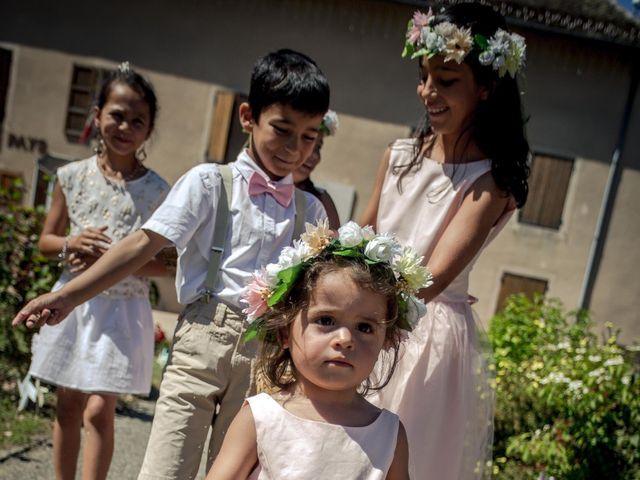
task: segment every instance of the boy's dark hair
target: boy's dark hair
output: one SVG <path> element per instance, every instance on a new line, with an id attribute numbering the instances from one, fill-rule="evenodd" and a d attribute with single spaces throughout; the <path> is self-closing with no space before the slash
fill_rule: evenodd
<path id="1" fill-rule="evenodd" d="M 125 62 L 109 73 L 103 83 L 98 93 L 96 103 L 97 109 L 102 109 L 106 103 L 112 87 L 116 83 L 121 83 L 128 86 L 141 95 L 143 99 L 149 107 L 150 119 L 150 132 L 154 128 L 158 108 L 156 95 L 152 84 L 129 66 L 127 62 Z"/>
<path id="2" fill-rule="evenodd" d="M 261 112 L 267 107 L 274 104 L 288 105 L 298 111 L 312 115 L 323 114 L 328 110 L 330 97 L 330 89 L 327 79 L 314 61 L 304 54 L 288 49 L 281 49 L 261 57 L 254 66 L 252 74 L 248 101 L 254 120 L 258 123 Z"/>

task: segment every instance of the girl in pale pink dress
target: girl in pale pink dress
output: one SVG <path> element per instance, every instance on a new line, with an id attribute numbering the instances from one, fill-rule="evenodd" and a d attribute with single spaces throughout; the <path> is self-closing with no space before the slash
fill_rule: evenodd
<path id="1" fill-rule="evenodd" d="M 392 374 L 402 330 L 418 319 L 417 309 L 422 305 L 412 294 L 428 284 L 427 270 L 420 265 L 421 258 L 409 249 L 401 250 L 393 237 L 373 234 L 372 227 L 362 229 L 352 221 L 339 229 L 339 239 L 334 239 L 326 223 L 313 228 L 309 225 L 300 242 L 284 250 L 277 264 L 269 265 L 249 287 L 247 315 L 250 326 L 247 331 L 262 338 L 259 369 L 274 394 L 261 393 L 249 398 L 230 426 L 220 452 L 209 473 L 208 479 L 272 479 L 305 480 L 313 479 L 350 480 L 408 479 L 408 450 L 404 428 L 394 413 L 373 406 L 363 396 L 369 388 L 378 388 L 369 379 L 382 348 L 391 355 L 385 381 Z"/>
<path id="2" fill-rule="evenodd" d="M 402 346 L 397 369 L 389 384 L 374 396 L 373 402 L 398 414 L 406 427 L 409 441 L 411 474 L 413 479 L 463 480 L 483 477 L 491 454 L 493 398 L 467 290 L 469 274 L 478 255 L 501 229 L 515 209 L 526 202 L 529 147 L 525 137 L 519 90 L 515 77 L 524 64 L 524 38 L 508 32 L 503 18 L 488 7 L 477 4 L 454 4 L 435 15 L 416 12 L 409 27 L 404 55 L 419 59 L 419 76 L 417 93 L 426 110 L 426 121 L 415 138 L 396 141 L 386 150 L 371 199 L 360 223 L 375 225 L 377 229 L 395 233 L 400 241 L 410 245 L 423 255 L 434 279 L 434 285 L 419 295 L 427 302 L 427 312 Z"/>

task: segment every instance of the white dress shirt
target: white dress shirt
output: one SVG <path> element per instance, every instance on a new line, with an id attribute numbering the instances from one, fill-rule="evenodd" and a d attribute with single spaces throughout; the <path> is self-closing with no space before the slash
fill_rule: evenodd
<path id="1" fill-rule="evenodd" d="M 231 165 L 233 177 L 233 189 L 230 212 L 230 223 L 226 237 L 218 284 L 214 293 L 218 300 L 236 309 L 245 307 L 239 302 L 252 273 L 269 263 L 276 262 L 282 249 L 291 244 L 294 229 L 295 201 L 291 202 L 285 209 L 270 194 L 264 193 L 251 197 L 248 193 L 248 183 L 251 175 L 255 170 L 271 183 L 268 177 L 244 150 Z M 142 228 L 160 234 L 175 245 L 179 254 L 176 278 L 176 289 L 179 302 L 186 305 L 196 300 L 204 293 L 207 270 L 222 179 L 217 166 L 209 162 L 192 168 L 179 179 L 164 201 Z M 306 202 L 305 222 L 314 223 L 327 217 L 323 206 L 314 196 L 305 192 Z M 293 184 L 292 175 L 288 175 L 274 184 Z"/>

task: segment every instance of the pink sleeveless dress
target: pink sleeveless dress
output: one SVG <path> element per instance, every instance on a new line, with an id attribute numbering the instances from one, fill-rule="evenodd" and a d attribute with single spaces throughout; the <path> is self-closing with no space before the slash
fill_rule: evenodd
<path id="1" fill-rule="evenodd" d="M 399 424 L 398 416 L 384 409 L 374 422 L 364 427 L 350 427 L 299 418 L 286 410 L 274 399 L 265 392 L 247 399 L 255 421 L 259 464 L 249 476 L 248 480 L 273 480 L 277 479 L 296 480 L 326 479 L 337 480 L 384 480 L 394 457 Z"/>
<path id="2" fill-rule="evenodd" d="M 389 384 L 374 395 L 371 401 L 398 414 L 406 429 L 409 442 L 411 479 L 461 480 L 481 478 L 487 460 L 491 459 L 493 407 L 493 395 L 488 383 L 488 376 L 468 293 L 468 277 L 477 256 L 437 298 L 427 304 L 427 312 L 402 345 L 400 360 Z M 377 220 L 378 232 L 393 232 L 402 244 L 410 245 L 428 259 L 439 239 L 461 206 L 466 192 L 480 176 L 490 171 L 491 163 L 485 160 L 462 164 L 444 164 L 425 158 L 420 169 L 411 172 L 402 179 L 402 194 L 397 189 L 398 176 L 393 173 L 393 166 L 409 164 L 413 154 L 414 139 L 397 140 L 392 146 L 389 167 L 383 185 Z M 511 207 L 497 222 L 486 241 L 485 247 L 505 224 L 513 211 Z"/>

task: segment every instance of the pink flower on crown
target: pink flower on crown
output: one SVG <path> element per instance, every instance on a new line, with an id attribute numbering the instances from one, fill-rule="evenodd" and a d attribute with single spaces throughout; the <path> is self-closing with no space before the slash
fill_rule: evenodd
<path id="1" fill-rule="evenodd" d="M 426 14 L 417 10 L 414 14 L 412 22 L 412 26 L 407 35 L 409 43 L 415 44 L 420 37 L 422 28 L 427 26 L 433 14 L 430 8 L 427 14 Z"/>
<path id="2" fill-rule="evenodd" d="M 247 289 L 243 297 L 244 302 L 249 305 L 242 311 L 247 315 L 247 321 L 250 323 L 261 316 L 266 312 L 268 307 L 267 303 L 271 290 L 269 284 L 262 274 L 257 272 L 253 274 L 253 280 L 247 285 Z"/>

